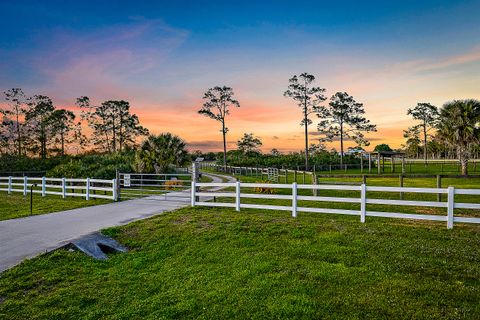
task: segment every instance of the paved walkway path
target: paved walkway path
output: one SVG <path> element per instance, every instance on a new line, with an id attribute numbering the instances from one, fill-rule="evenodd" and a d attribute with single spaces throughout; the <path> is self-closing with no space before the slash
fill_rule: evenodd
<path id="1" fill-rule="evenodd" d="M 23 218 L 0 221 L 0 272 L 12 267 L 24 260 L 55 249 L 67 244 L 73 240 L 108 227 L 123 225 L 133 221 L 147 218 L 162 213 L 185 207 L 190 205 L 189 190 L 181 192 L 172 192 L 171 196 L 167 196 L 167 200 L 154 200 L 153 197 L 125 201 L 41 215 Z M 230 182 L 234 181 L 232 177 L 210 174 L 203 174 L 212 178 L 214 182 L 221 182 L 225 179 Z M 164 196 L 156 196 L 164 199 Z"/>

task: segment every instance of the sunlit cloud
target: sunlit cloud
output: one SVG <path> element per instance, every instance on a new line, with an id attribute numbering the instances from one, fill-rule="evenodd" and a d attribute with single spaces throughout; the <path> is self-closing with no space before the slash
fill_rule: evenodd
<path id="1" fill-rule="evenodd" d="M 57 98 L 66 101 L 80 95 L 89 95 L 97 99 L 128 99 L 132 100 L 148 93 L 147 87 L 142 79 L 146 76 L 160 76 L 159 69 L 167 62 L 168 58 L 185 40 L 188 36 L 188 32 L 170 27 L 161 20 L 154 20 L 136 19 L 127 24 L 111 26 L 85 34 L 80 34 L 67 30 L 58 30 L 53 37 L 41 36 L 47 39 L 38 55 L 31 59 L 32 67 L 45 77 L 46 81 L 37 90 L 43 90 L 54 93 Z"/>

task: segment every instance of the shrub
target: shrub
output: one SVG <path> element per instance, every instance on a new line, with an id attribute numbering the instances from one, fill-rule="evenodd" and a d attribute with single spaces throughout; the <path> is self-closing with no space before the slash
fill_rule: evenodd
<path id="1" fill-rule="evenodd" d="M 255 187 L 254 190 L 254 192 L 259 193 L 268 194 L 272 194 L 276 193 L 276 190 L 274 188 L 268 187 Z M 268 184 L 271 182 L 265 181 L 258 181 L 255 183 Z"/>
<path id="2" fill-rule="evenodd" d="M 134 154 L 130 152 L 119 154 L 105 154 L 99 155 L 97 154 L 85 155 L 72 158 L 68 161 L 58 165 L 47 172 L 47 176 L 52 177 L 81 178 L 88 177 L 102 179 L 111 179 L 115 178 L 116 170 L 123 172 L 131 172 Z"/>
<path id="3" fill-rule="evenodd" d="M 178 187 L 179 187 L 183 186 L 183 182 L 179 180 L 170 180 L 165 182 L 165 189 L 168 190 L 172 190 Z"/>

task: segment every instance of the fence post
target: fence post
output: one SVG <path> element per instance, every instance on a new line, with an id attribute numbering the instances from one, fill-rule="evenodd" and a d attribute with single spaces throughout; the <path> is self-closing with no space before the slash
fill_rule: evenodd
<path id="1" fill-rule="evenodd" d="M 240 211 L 240 181 L 236 181 L 236 211 Z"/>
<path id="2" fill-rule="evenodd" d="M 10 175 L 8 178 L 8 194 L 11 194 L 12 190 L 12 178 Z"/>
<path id="3" fill-rule="evenodd" d="M 90 198 L 90 178 L 86 178 L 86 200 L 89 200 Z"/>
<path id="4" fill-rule="evenodd" d="M 112 179 L 112 199 L 113 201 L 117 201 L 117 181 L 116 179 Z"/>
<path id="5" fill-rule="evenodd" d="M 368 156 L 368 173 L 371 174 L 372 172 L 372 164 L 371 153 L 369 153 Z"/>
<path id="6" fill-rule="evenodd" d="M 62 198 L 66 198 L 66 178 L 62 178 Z"/>
<path id="7" fill-rule="evenodd" d="M 454 208 L 454 197 L 455 191 L 454 187 L 449 186 L 447 190 L 448 190 L 448 194 L 447 211 L 447 229 L 451 229 L 453 228 Z"/>
<path id="8" fill-rule="evenodd" d="M 116 171 L 116 194 L 117 200 L 119 200 L 121 196 L 121 175 L 118 169 Z M 187 174 L 188 172 L 188 167 L 187 169 Z"/>
<path id="9" fill-rule="evenodd" d="M 196 190 L 196 181 L 193 179 L 191 183 L 191 207 L 194 207 L 195 205 L 195 201 L 196 203 L 195 199 L 196 195 L 195 196 Z"/>
<path id="10" fill-rule="evenodd" d="M 28 179 L 27 176 L 24 176 L 24 184 L 23 182 L 24 186 L 23 195 L 26 196 L 27 194 L 27 183 Z"/>
<path id="11" fill-rule="evenodd" d="M 297 217 L 297 184 L 298 183 L 294 182 L 292 184 L 292 217 Z"/>
<path id="12" fill-rule="evenodd" d="M 361 202 L 360 215 L 360 219 L 362 223 L 365 223 L 366 217 L 366 184 L 363 184 L 362 182 L 361 189 Z"/>
<path id="13" fill-rule="evenodd" d="M 441 175 L 437 175 L 436 186 L 437 188 L 441 188 L 441 183 L 442 177 Z M 439 192 L 437 195 L 437 201 L 440 202 L 442 201 L 442 196 Z"/>
<path id="14" fill-rule="evenodd" d="M 46 195 L 46 178 L 44 175 L 42 178 L 42 197 L 45 197 Z"/>
<path id="15" fill-rule="evenodd" d="M 404 180 L 403 182 L 404 177 L 403 174 L 400 174 L 399 177 L 399 187 L 403 188 L 404 184 Z M 403 200 L 404 196 L 403 192 L 400 192 L 400 200 Z"/>

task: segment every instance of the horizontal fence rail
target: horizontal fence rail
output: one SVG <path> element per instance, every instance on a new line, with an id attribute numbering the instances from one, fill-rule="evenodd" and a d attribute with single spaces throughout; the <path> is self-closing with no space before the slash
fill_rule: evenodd
<path id="1" fill-rule="evenodd" d="M 118 183 L 117 188 L 118 199 L 125 199 L 148 198 L 151 200 L 170 200 L 174 199 L 181 200 L 185 198 L 185 201 L 189 202 L 190 192 L 181 192 L 189 189 L 192 181 L 192 175 L 187 168 L 181 168 L 182 170 L 177 168 L 175 173 L 117 173 L 117 179 Z"/>
<path id="2" fill-rule="evenodd" d="M 25 196 L 30 192 L 44 196 L 49 195 L 58 195 L 64 198 L 69 197 L 82 197 L 87 200 L 96 198 L 103 199 L 117 200 L 116 183 L 116 179 L 109 180 L 105 179 L 97 179 L 87 178 L 83 179 L 73 178 L 58 178 L 36 177 L 16 177 L 10 176 L 8 177 L 0 177 L 0 191 L 4 191 L 10 193 L 21 193 Z"/>
<path id="3" fill-rule="evenodd" d="M 238 181 L 234 183 L 202 183 L 192 182 L 191 191 L 191 206 L 227 207 L 234 208 L 238 211 L 242 208 L 248 208 L 274 210 L 291 211 L 293 217 L 297 217 L 297 212 L 327 213 L 359 216 L 361 222 L 365 222 L 366 217 L 378 217 L 441 221 L 446 222 L 448 230 L 453 227 L 454 222 L 471 223 L 480 223 L 480 218 L 454 215 L 454 209 L 475 209 L 480 210 L 480 203 L 467 203 L 455 202 L 455 195 L 469 195 L 480 196 L 480 189 L 460 189 L 452 187 L 442 188 L 383 187 L 379 186 L 355 185 L 313 185 L 292 183 L 288 184 L 258 183 L 242 183 Z M 367 197 L 367 192 L 402 193 L 444 194 L 448 197 L 446 202 L 438 201 L 397 200 Z M 443 208 L 447 211 L 446 215 L 408 213 L 375 211 L 367 210 L 367 204 Z M 298 201 L 306 201 L 329 202 L 360 204 L 360 210 L 327 208 L 303 207 L 298 206 Z M 299 195 L 298 190 L 325 190 L 356 191 L 359 197 L 336 197 Z M 241 203 L 241 198 L 288 200 L 292 201 L 290 206 L 280 205 Z M 242 192 L 241 188 L 263 188 L 291 190 L 291 194 L 278 194 L 248 193 Z M 235 189 L 230 192 L 224 190 L 217 192 L 206 192 L 201 189 L 210 187 L 221 187 Z M 210 199 L 218 197 L 227 198 L 234 198 L 234 202 L 211 202 Z M 200 197 L 204 197 L 202 202 Z"/>

